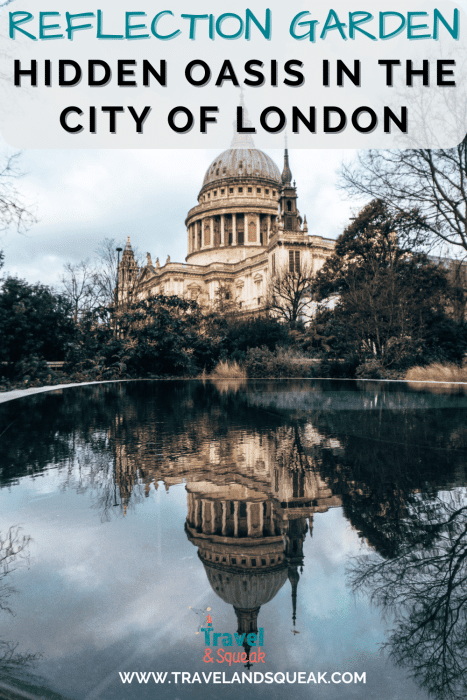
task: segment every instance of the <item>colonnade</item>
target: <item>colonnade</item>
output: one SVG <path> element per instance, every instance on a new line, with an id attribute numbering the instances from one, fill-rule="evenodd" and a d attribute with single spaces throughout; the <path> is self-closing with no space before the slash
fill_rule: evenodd
<path id="1" fill-rule="evenodd" d="M 213 247 L 222 247 L 242 245 L 267 245 L 273 226 L 274 216 L 269 214 L 249 213 L 239 213 L 215 215 L 217 214 L 208 215 L 195 221 L 188 226 L 188 243 L 189 253 Z M 215 226 L 217 222 L 221 228 L 215 241 Z M 261 232 L 261 225 L 266 221 L 266 226 Z M 217 217 L 218 222 L 214 221 Z"/>
<path id="2" fill-rule="evenodd" d="M 192 493 L 188 493 L 188 511 L 187 520 L 191 527 L 204 534 L 238 538 L 243 537 L 272 537 L 280 534 L 280 527 L 276 519 L 272 502 L 268 500 L 259 502 L 230 500 L 214 500 L 198 497 Z"/>

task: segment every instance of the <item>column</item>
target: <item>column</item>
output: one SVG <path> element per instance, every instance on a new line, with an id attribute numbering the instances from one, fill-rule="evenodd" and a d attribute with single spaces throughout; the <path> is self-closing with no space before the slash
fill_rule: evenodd
<path id="1" fill-rule="evenodd" d="M 194 523 L 193 510 L 193 501 L 192 494 L 188 492 L 187 501 L 188 506 L 187 511 L 187 518 L 189 523 L 192 524 Z"/>
<path id="2" fill-rule="evenodd" d="M 249 232 L 248 228 L 249 220 L 249 216 L 245 211 L 244 216 L 244 245 L 250 245 L 249 238 Z"/>
<path id="3" fill-rule="evenodd" d="M 269 214 L 267 217 L 267 241 L 264 243 L 266 244 L 268 243 L 270 238 L 271 232 L 271 217 Z"/>
<path id="4" fill-rule="evenodd" d="M 227 528 L 227 505 L 226 501 L 222 501 L 221 503 L 222 507 L 222 536 L 226 536 Z"/>
<path id="5" fill-rule="evenodd" d="M 248 537 L 252 537 L 252 532 L 251 513 L 251 509 L 252 503 L 248 502 L 246 505 L 247 513 L 247 531 Z"/>
<path id="6" fill-rule="evenodd" d="M 234 501 L 234 537 L 238 537 L 238 520 L 239 516 L 238 514 L 239 506 L 238 501 Z"/>
<path id="7" fill-rule="evenodd" d="M 215 519 L 215 513 L 214 502 L 212 501 L 211 500 L 210 505 L 211 523 L 210 530 L 210 534 L 213 534 L 215 531 L 215 524 L 216 526 Z"/>
<path id="8" fill-rule="evenodd" d="M 261 215 L 257 214 L 256 223 L 257 235 L 256 237 L 257 245 L 261 245 L 260 228 L 260 216 Z"/>
<path id="9" fill-rule="evenodd" d="M 214 216 L 211 216 L 210 223 L 210 246 L 213 246 L 214 244 Z"/>
<path id="10" fill-rule="evenodd" d="M 193 495 L 193 505 L 194 511 L 193 515 L 194 519 L 194 524 L 197 529 L 202 526 L 202 522 L 200 517 L 201 513 L 202 505 Z"/>
<path id="11" fill-rule="evenodd" d="M 206 504 L 204 500 L 205 499 L 201 499 L 201 524 L 200 522 L 201 527 L 201 531 L 204 532 L 205 530 L 205 510 Z"/>
<path id="12" fill-rule="evenodd" d="M 204 248 L 204 219 L 201 219 L 201 249 Z"/>
<path id="13" fill-rule="evenodd" d="M 234 212 L 232 215 L 232 246 L 236 246 L 237 244 L 236 224 L 236 215 Z"/>
<path id="14" fill-rule="evenodd" d="M 270 502 L 266 501 L 268 502 L 265 502 L 265 510 L 262 521 L 263 532 L 263 536 L 267 537 L 270 536 L 270 533 L 268 521 L 268 513 L 270 506 Z"/>
<path id="15" fill-rule="evenodd" d="M 224 214 L 221 214 L 221 221 L 220 240 L 220 244 L 222 247 L 225 246 L 225 229 L 224 218 Z"/>

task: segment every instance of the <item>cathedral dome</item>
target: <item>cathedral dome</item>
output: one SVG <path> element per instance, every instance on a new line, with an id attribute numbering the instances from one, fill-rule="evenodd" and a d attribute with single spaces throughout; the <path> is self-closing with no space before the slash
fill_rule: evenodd
<path id="1" fill-rule="evenodd" d="M 223 568 L 214 566 L 202 559 L 210 585 L 217 595 L 227 603 L 241 609 L 253 609 L 271 601 L 282 587 L 287 580 L 287 570 L 285 566 L 264 572 L 247 570 L 243 572 L 238 572 L 227 567 Z"/>
<path id="2" fill-rule="evenodd" d="M 204 179 L 202 189 L 218 183 L 223 180 L 233 178 L 250 178 L 268 180 L 273 184 L 280 185 L 281 181 L 281 175 L 277 166 L 271 158 L 263 152 L 255 148 L 231 148 L 218 155 L 207 170 Z"/>

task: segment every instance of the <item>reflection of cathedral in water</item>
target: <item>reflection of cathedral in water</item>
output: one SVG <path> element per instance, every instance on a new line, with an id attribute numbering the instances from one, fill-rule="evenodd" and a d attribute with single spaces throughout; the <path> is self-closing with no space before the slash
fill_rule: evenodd
<path id="1" fill-rule="evenodd" d="M 301 570 L 304 564 L 303 547 L 307 532 L 312 532 L 313 515 L 342 504 L 320 476 L 314 458 L 314 449 L 328 442 L 308 424 L 300 429 L 296 425 L 282 426 L 266 435 L 252 431 L 242 431 L 223 439 L 204 440 L 196 453 L 173 454 L 155 469 L 154 460 L 142 457 L 137 471 L 149 490 L 149 479 L 158 487 L 161 480 L 166 488 L 185 481 L 187 493 L 187 515 L 185 530 L 189 541 L 196 547 L 212 589 L 225 602 L 233 606 L 237 617 L 239 634 L 258 633 L 258 616 L 261 606 L 272 600 L 289 579 L 291 587 L 291 615 L 294 627 L 297 613 L 297 593 Z M 128 482 L 135 478 L 131 459 L 121 453 L 119 486 L 122 499 L 128 499 L 131 489 Z M 333 440 L 333 448 L 338 449 L 337 441 Z"/>
<path id="2" fill-rule="evenodd" d="M 188 510 L 186 529 L 189 540 L 196 546 L 211 586 L 218 596 L 233 606 L 237 617 L 239 634 L 257 632 L 257 618 L 261 606 L 272 600 L 289 578 L 292 588 L 293 623 L 296 619 L 296 605 L 299 570 L 304 564 L 303 544 L 308 529 L 312 530 L 312 520 L 314 512 L 325 511 L 331 505 L 339 504 L 314 470 L 291 470 L 275 463 L 269 492 L 258 493 L 256 489 L 234 484 L 220 485 L 207 482 L 187 482 Z"/>

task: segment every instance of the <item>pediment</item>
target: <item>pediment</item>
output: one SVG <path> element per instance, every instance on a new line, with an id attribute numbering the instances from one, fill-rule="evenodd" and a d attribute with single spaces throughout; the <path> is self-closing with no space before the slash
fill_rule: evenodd
<path id="1" fill-rule="evenodd" d="M 140 282 L 142 282 L 146 280 L 146 279 L 150 279 L 157 275 L 157 274 L 153 266 L 149 266 L 144 267 L 141 274 L 140 278 Z"/>

